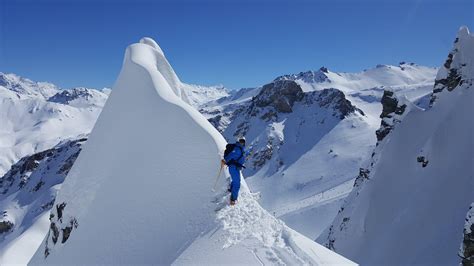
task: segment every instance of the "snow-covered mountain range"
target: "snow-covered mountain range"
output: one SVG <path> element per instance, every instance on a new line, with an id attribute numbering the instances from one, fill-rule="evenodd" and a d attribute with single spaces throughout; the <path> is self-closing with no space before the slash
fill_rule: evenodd
<path id="1" fill-rule="evenodd" d="M 0 195 L 0 205 L 4 214 L 0 221 L 0 263 L 28 261 L 49 229 L 47 240 L 38 251 L 33 262 L 105 261 L 98 253 L 87 261 L 74 255 L 76 249 L 89 248 L 92 254 L 99 251 L 81 244 L 95 234 L 104 235 L 104 226 L 97 217 L 114 217 L 108 239 L 99 239 L 109 250 L 131 255 L 130 262 L 159 260 L 146 250 L 127 250 L 130 246 L 118 246 L 119 238 L 113 230 L 130 231 L 131 225 L 139 224 L 153 234 L 171 237 L 172 233 L 150 228 L 144 220 L 167 222 L 148 210 L 158 208 L 157 212 L 188 221 L 186 233 L 172 245 L 162 249 L 163 263 L 208 263 L 210 253 L 218 261 L 237 256 L 248 265 L 258 261 L 289 264 L 350 262 L 312 242 L 311 238 L 359 263 L 370 264 L 396 261 L 405 264 L 435 261 L 407 251 L 406 260 L 385 253 L 383 241 L 376 233 L 393 224 L 395 228 L 406 230 L 405 234 L 394 231 L 401 241 L 416 241 L 405 236 L 411 231 L 403 223 L 377 224 L 378 213 L 387 213 L 384 203 L 398 210 L 382 219 L 403 220 L 402 210 L 412 214 L 411 223 L 422 226 L 417 211 L 424 207 L 431 217 L 439 212 L 422 204 L 406 209 L 406 195 L 397 195 L 409 187 L 418 193 L 430 175 L 440 173 L 435 179 L 443 183 L 444 164 L 433 167 L 433 160 L 446 160 L 438 153 L 452 154 L 457 145 L 435 152 L 433 146 L 444 145 L 443 133 L 433 133 L 439 125 L 450 124 L 459 139 L 472 143 L 472 125 L 463 111 L 472 113 L 472 92 L 444 97 L 445 92 L 467 91 L 472 85 L 472 35 L 463 27 L 445 64 L 439 69 L 402 62 L 397 66 L 383 65 L 357 73 L 337 73 L 325 68 L 281 76 L 262 86 L 231 91 L 221 86 L 205 87 L 181 82 L 155 42 L 147 38 L 127 49 L 126 60 L 108 106 L 137 106 L 137 111 L 107 106 L 87 145 L 70 174 L 52 212 L 51 223 L 47 220 L 56 193 L 80 150 L 110 92 L 81 88 L 63 90 L 49 83 L 31 81 L 12 74 L 0 74 L 0 118 L 7 122 L 5 128 L 0 128 L 0 175 L 5 172 L 0 184 L 5 195 Z M 230 143 L 240 136 L 246 136 L 250 154 L 244 174 L 246 181 L 239 204 L 234 209 L 224 208 L 216 213 L 208 212 L 225 201 L 223 194 L 204 193 L 202 189 L 217 173 L 217 166 L 207 161 L 190 162 L 199 171 L 198 175 L 190 169 L 175 169 L 172 159 L 189 162 L 183 149 L 192 145 L 179 138 L 185 135 L 195 141 L 208 143 L 204 150 L 223 150 L 224 139 L 202 119 L 201 113 Z M 457 245 L 454 255 L 472 261 L 472 220 L 462 218 L 449 224 L 449 246 Z M 464 167 L 464 175 L 451 187 L 453 192 L 463 183 L 465 187 L 456 199 L 441 204 L 440 211 L 451 205 L 456 216 L 467 216 L 465 189 L 474 190 L 472 171 Z M 203 213 L 186 216 L 174 204 L 175 194 L 192 194 L 203 207 L 194 206 Z M 144 183 L 164 195 L 151 197 L 146 191 L 136 198 L 142 207 L 124 201 L 119 195 L 136 195 L 143 186 L 128 186 L 129 182 Z M 368 256 L 369 248 L 352 249 L 370 240 L 381 249 L 378 255 Z M 176 132 L 177 123 L 167 127 L 161 125 L 170 119 L 164 115 L 190 123 Z M 199 182 L 185 178 L 169 181 L 160 177 L 184 170 L 178 176 L 194 176 Z M 462 150 L 459 154 L 466 165 L 472 165 L 472 152 Z M 415 155 L 405 150 L 409 145 L 416 149 L 416 166 L 405 164 Z M 437 254 L 440 261 L 455 261 L 450 252 Z M 146 241 L 151 245 L 157 244 L 138 232 L 132 241 Z M 177 143 L 151 139 L 151 135 L 176 139 Z M 120 210 L 110 204 L 112 198 L 122 205 Z M 146 200 L 165 202 L 159 208 Z M 423 195 L 430 199 L 436 185 Z M 168 158 L 161 157 L 161 150 L 169 150 Z M 387 184 L 401 188 L 387 192 Z M 462 119 L 446 122 L 457 113 Z M 411 118 L 412 129 L 403 129 Z M 119 214 L 127 213 L 127 225 Z M 412 176 L 426 176 L 415 182 Z M 164 103 L 163 107 L 155 107 L 156 102 Z M 398 182 L 398 174 L 407 177 Z M 431 227 L 439 228 L 444 220 Z M 195 186 L 202 195 L 190 189 Z M 203 154 L 212 162 L 211 154 Z M 376 199 L 380 204 L 368 205 Z M 447 168 L 459 168 L 448 163 Z M 423 247 L 413 249 L 423 253 Z M 142 130 L 129 131 L 129 127 Z M 423 138 L 430 140 L 421 144 Z"/>
<path id="2" fill-rule="evenodd" d="M 95 89 L 77 88 L 64 90 L 52 84 L 43 82 L 36 82 L 11 74 L 0 73 L 0 176 L 6 173 L 14 163 L 25 156 L 48 149 L 67 139 L 76 138 L 81 134 L 90 132 L 106 100 L 110 90 L 106 89 L 100 91 Z"/>

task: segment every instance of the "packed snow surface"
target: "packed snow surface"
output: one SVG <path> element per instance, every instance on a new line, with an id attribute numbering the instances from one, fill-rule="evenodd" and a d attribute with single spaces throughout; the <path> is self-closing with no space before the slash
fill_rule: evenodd
<path id="1" fill-rule="evenodd" d="M 150 39 L 142 39 L 141 43 L 133 44 L 127 48 L 123 66 L 109 99 L 95 127 L 57 197 L 51 220 L 51 229 L 47 237 L 30 262 L 31 265 L 40 264 L 179 264 L 188 262 L 208 264 L 218 261 L 242 264 L 260 264 L 264 261 L 273 262 L 320 264 L 349 264 L 353 263 L 292 230 L 263 210 L 252 197 L 243 180 L 242 195 L 236 207 L 226 207 L 216 212 L 216 202 L 227 203 L 225 194 L 213 194 L 211 190 L 219 168 L 220 154 L 225 146 L 225 140 L 219 133 L 199 112 L 189 105 L 181 83 L 156 43 Z M 220 188 L 224 192 L 225 186 L 221 178 Z M 247 256 L 254 251 L 256 256 Z"/>

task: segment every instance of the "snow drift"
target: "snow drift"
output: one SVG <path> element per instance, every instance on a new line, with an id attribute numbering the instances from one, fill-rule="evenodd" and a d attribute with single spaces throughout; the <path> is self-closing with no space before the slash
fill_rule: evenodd
<path id="1" fill-rule="evenodd" d="M 240 201 L 250 208 L 238 208 L 226 207 L 219 211 L 220 219 L 216 219 L 215 201 L 226 201 L 227 196 L 223 194 L 214 195 L 210 192 L 219 167 L 220 153 L 224 148 L 225 140 L 199 112 L 186 103 L 186 94 L 181 91 L 183 87 L 158 45 L 149 38 L 143 38 L 141 42 L 127 47 L 122 69 L 107 103 L 82 151 L 58 194 L 51 216 L 50 230 L 44 242 L 29 264 L 107 264 L 127 264 L 218 263 L 228 262 L 257 264 L 263 262 L 271 262 L 319 264 L 351 264 L 351 262 L 293 231 L 264 211 L 255 201 L 244 182 Z M 226 221 L 243 222 L 244 231 L 234 232 Z M 256 232 L 266 226 L 275 229 L 279 234 Z M 248 220 L 244 214 L 259 213 L 259 219 Z M 267 256 L 250 255 L 249 247 Z"/>

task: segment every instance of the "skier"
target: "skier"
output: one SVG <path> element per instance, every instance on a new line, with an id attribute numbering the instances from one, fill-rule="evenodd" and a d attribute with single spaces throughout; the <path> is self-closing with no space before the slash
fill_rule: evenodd
<path id="1" fill-rule="evenodd" d="M 244 164 L 245 162 L 245 149 L 244 151 L 245 143 L 245 138 L 241 137 L 235 144 L 228 144 L 224 153 L 224 159 L 221 161 L 228 166 L 230 177 L 231 175 L 231 182 L 229 190 L 231 193 L 230 201 L 230 205 L 234 205 L 237 200 L 240 187 L 240 180 L 241 176 L 240 172 L 242 168 L 245 168 Z"/>

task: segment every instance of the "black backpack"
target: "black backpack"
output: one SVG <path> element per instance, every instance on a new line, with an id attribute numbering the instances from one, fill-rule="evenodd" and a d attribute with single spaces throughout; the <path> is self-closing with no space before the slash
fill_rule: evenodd
<path id="1" fill-rule="evenodd" d="M 224 152 L 224 157 L 225 157 L 233 151 L 236 145 L 237 144 L 227 144 Z"/>
<path id="2" fill-rule="evenodd" d="M 241 147 L 236 145 L 237 144 L 227 144 L 224 153 L 224 158 L 229 154 L 237 147 L 241 150 L 241 154 L 237 160 L 232 160 L 227 164 L 234 164 L 240 167 L 244 167 L 245 168 L 244 166 L 238 163 L 238 160 L 243 157 L 243 151 Z"/>

